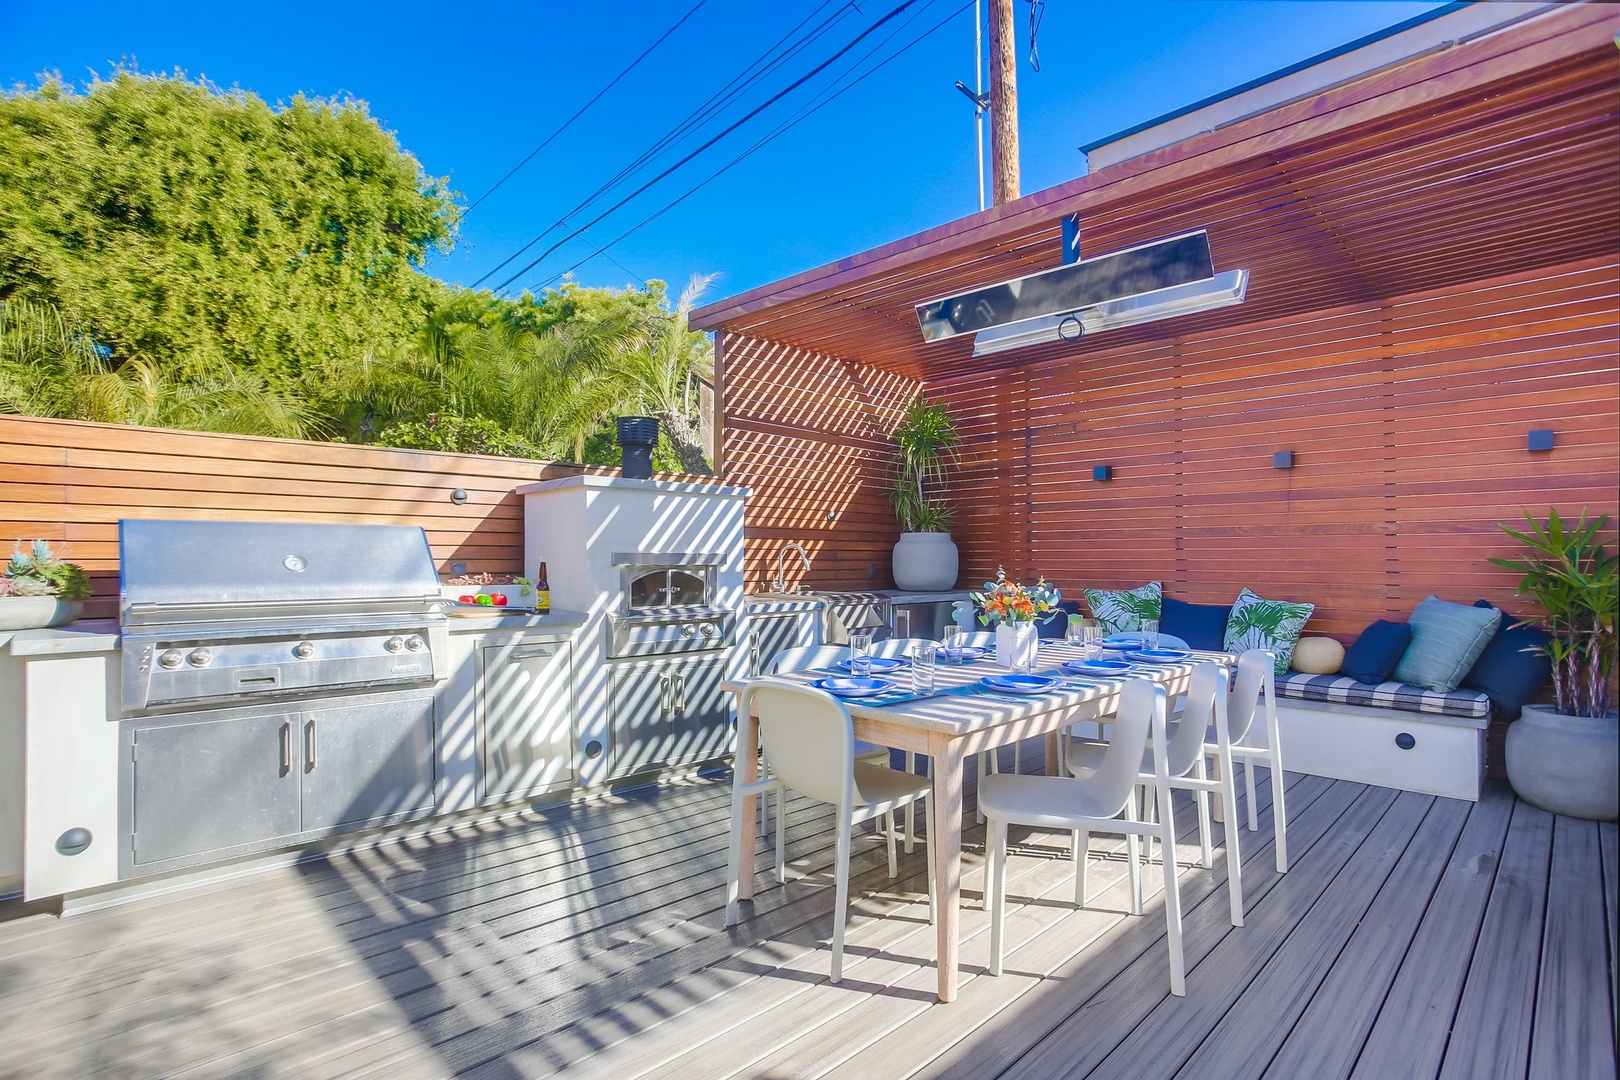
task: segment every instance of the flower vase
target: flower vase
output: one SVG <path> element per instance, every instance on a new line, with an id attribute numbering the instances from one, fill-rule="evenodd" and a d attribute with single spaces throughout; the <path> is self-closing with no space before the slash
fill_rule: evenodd
<path id="1" fill-rule="evenodd" d="M 1016 670 L 1033 670 L 1037 665 L 1038 643 L 1038 628 L 1033 622 L 1023 623 L 1009 623 L 1003 622 L 996 627 L 996 659 L 999 666 Z"/>

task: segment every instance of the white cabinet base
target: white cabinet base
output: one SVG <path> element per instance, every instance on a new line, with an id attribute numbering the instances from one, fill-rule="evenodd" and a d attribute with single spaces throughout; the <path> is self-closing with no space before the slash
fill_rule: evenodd
<path id="1" fill-rule="evenodd" d="M 1479 800 L 1484 768 L 1484 737 L 1487 720 L 1278 698 L 1277 709 L 1284 769 L 1337 779 L 1473 801 Z"/>

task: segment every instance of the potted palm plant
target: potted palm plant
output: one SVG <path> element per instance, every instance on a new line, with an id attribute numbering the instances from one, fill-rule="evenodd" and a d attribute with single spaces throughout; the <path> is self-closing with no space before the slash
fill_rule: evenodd
<path id="1" fill-rule="evenodd" d="M 1620 720 L 1612 704 L 1619 642 L 1616 631 L 1617 609 L 1620 605 L 1620 559 L 1608 553 L 1600 540 L 1608 520 L 1605 515 L 1568 524 L 1553 510 L 1544 525 L 1526 512 L 1528 530 L 1500 527 L 1527 549 L 1521 559 L 1491 558 L 1491 563 L 1523 574 L 1516 592 L 1536 598 L 1546 616 L 1523 621 L 1540 625 L 1550 637 L 1544 649 L 1551 663 L 1555 706 L 1529 705 L 1507 731 L 1505 758 L 1510 782 L 1522 799 L 1556 813 L 1598 820 L 1616 820 L 1620 815 Z"/>
<path id="2" fill-rule="evenodd" d="M 956 584 L 959 566 L 959 553 L 947 530 L 953 511 L 941 496 L 948 468 L 956 464 L 956 448 L 961 440 L 947 411 L 920 394 L 909 403 L 894 432 L 894 484 L 890 498 L 903 532 L 893 551 L 893 574 L 897 588 L 908 591 L 948 590 Z"/>
<path id="3" fill-rule="evenodd" d="M 91 595 L 91 584 L 82 568 L 61 558 L 46 541 L 36 540 L 26 548 L 18 544 L 0 576 L 0 632 L 60 626 L 73 621 L 83 613 L 82 600 Z"/>

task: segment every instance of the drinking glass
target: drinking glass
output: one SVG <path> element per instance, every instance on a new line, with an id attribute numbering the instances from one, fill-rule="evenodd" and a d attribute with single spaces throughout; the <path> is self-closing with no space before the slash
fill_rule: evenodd
<path id="1" fill-rule="evenodd" d="M 1100 643 L 1103 637 L 1101 625 L 1094 620 L 1085 620 L 1082 629 L 1082 647 L 1088 656 L 1093 656 L 1100 651 Z"/>
<path id="2" fill-rule="evenodd" d="M 1075 614 L 1068 615 L 1065 637 L 1066 643 L 1072 646 L 1082 645 L 1084 638 L 1084 628 L 1086 621 L 1083 615 Z"/>
<path id="3" fill-rule="evenodd" d="M 941 643 L 938 654 L 941 662 L 948 663 L 958 663 L 962 660 L 961 650 L 965 634 L 961 627 L 952 625 L 944 628 L 941 635 Z"/>
<path id="4" fill-rule="evenodd" d="M 871 675 L 871 654 L 874 632 L 870 629 L 855 629 L 850 631 L 851 656 L 849 662 L 851 676 L 864 677 Z"/>
<path id="5" fill-rule="evenodd" d="M 913 689 L 920 694 L 932 694 L 935 689 L 935 681 L 937 652 L 933 644 L 919 644 L 912 649 L 911 666 Z"/>
<path id="6" fill-rule="evenodd" d="M 1159 640 L 1159 620 L 1153 619 L 1142 620 L 1142 631 L 1143 647 L 1147 649 L 1157 649 Z"/>

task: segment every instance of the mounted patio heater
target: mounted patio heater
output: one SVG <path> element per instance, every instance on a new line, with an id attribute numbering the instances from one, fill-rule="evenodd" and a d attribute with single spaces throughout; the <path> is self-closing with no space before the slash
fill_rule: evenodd
<path id="1" fill-rule="evenodd" d="M 1215 274 L 1206 230 L 1202 230 L 1077 262 L 962 294 L 916 305 L 919 323 L 926 342 L 947 340 L 969 333 L 974 333 L 974 357 L 1034 344 L 1078 340 L 1082 335 L 1243 303 L 1250 273 L 1243 269 Z"/>

